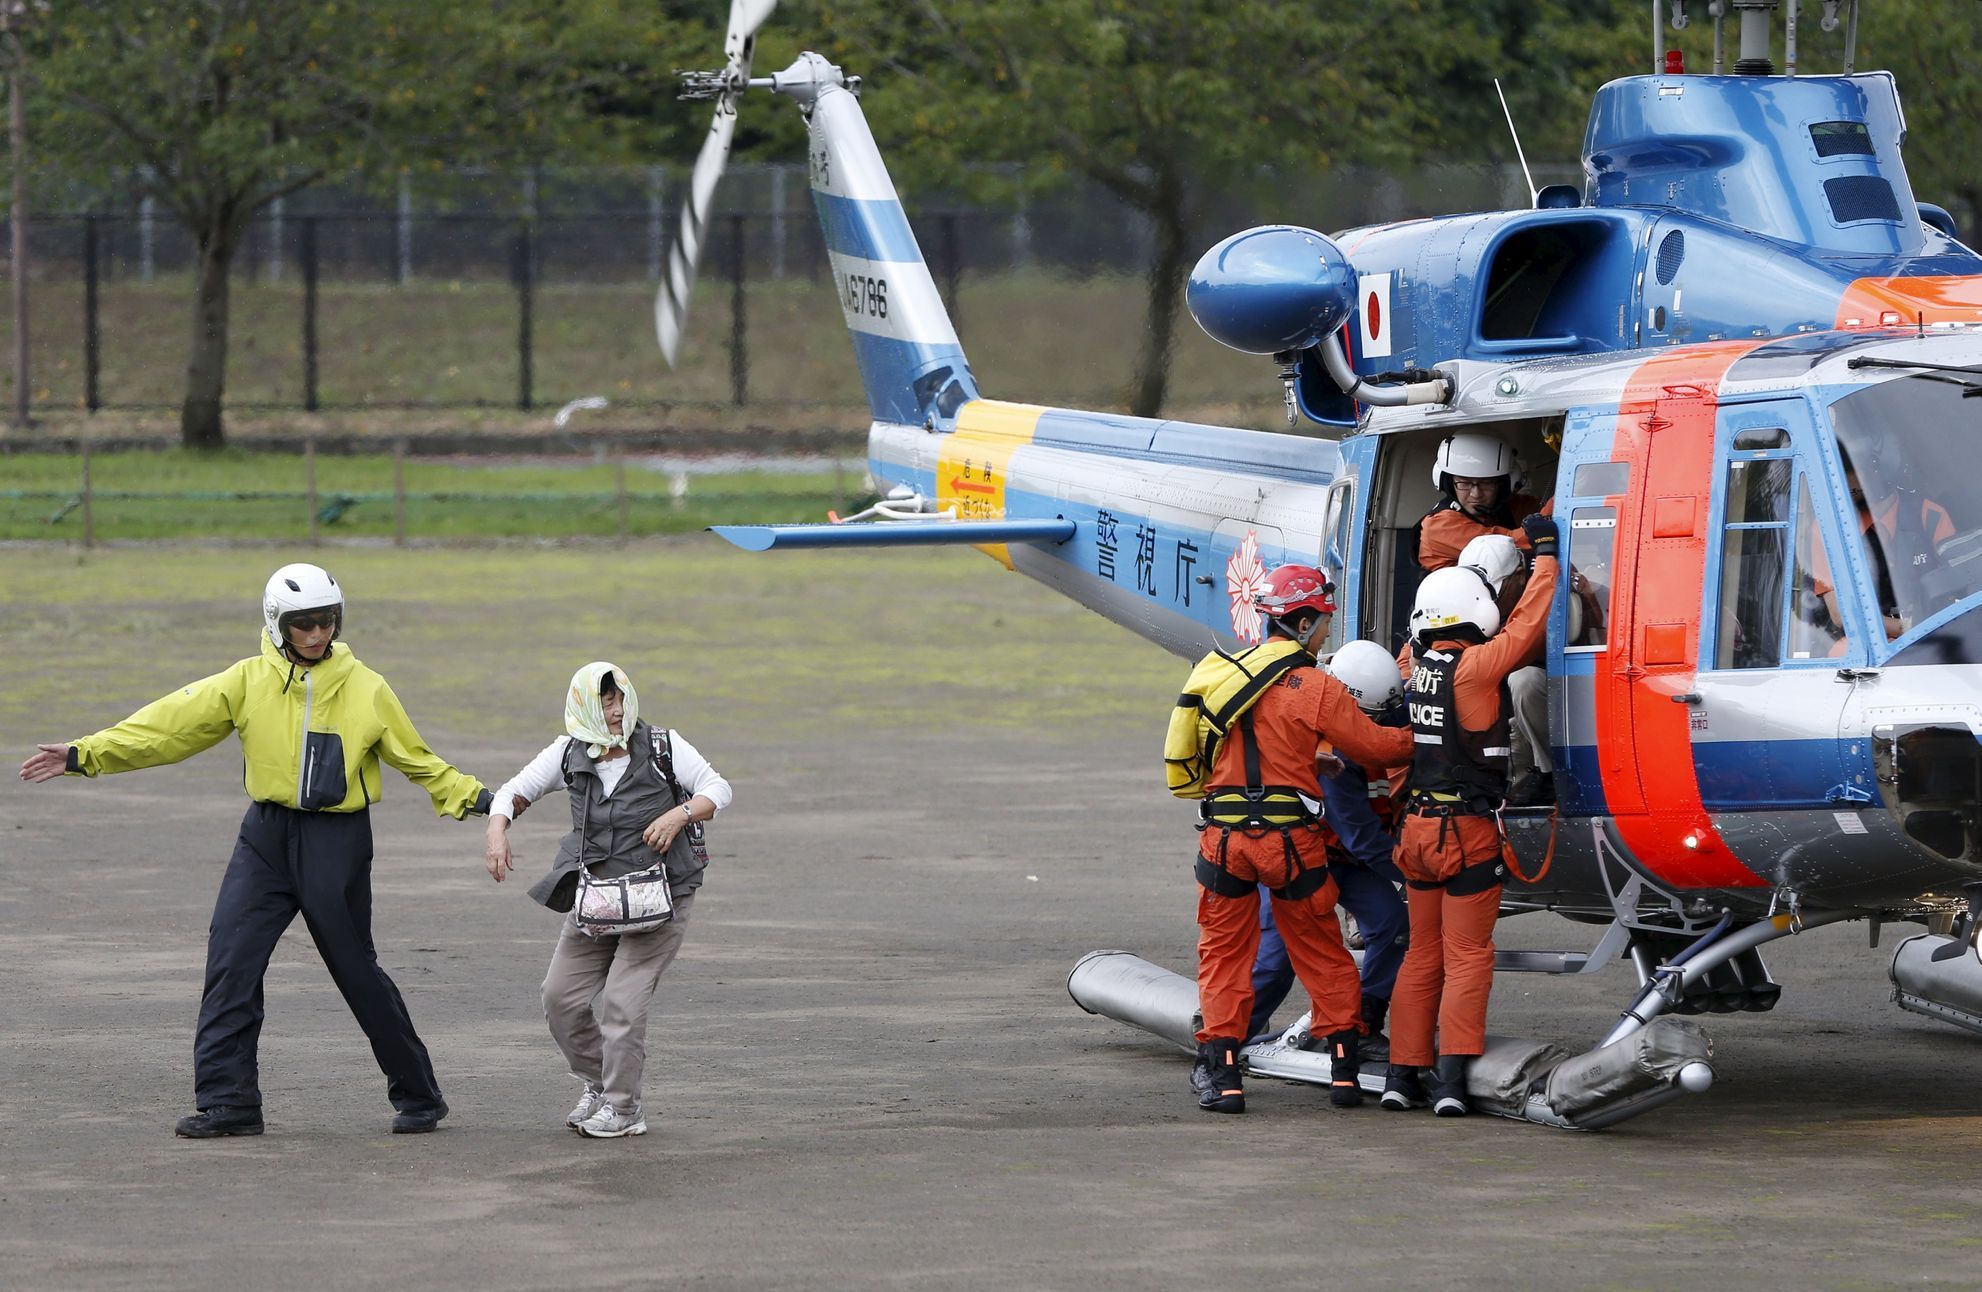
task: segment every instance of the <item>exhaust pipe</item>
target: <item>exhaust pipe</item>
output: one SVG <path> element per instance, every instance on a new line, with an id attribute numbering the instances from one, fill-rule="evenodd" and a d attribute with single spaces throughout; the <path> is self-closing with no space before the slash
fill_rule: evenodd
<path id="1" fill-rule="evenodd" d="M 1916 935 L 1898 943 L 1890 970 L 1894 1002 L 1902 1008 L 1982 1035 L 1982 964 L 1964 941 L 1933 935 Z M 1936 961 L 1935 955 L 1956 946 L 1958 953 Z"/>

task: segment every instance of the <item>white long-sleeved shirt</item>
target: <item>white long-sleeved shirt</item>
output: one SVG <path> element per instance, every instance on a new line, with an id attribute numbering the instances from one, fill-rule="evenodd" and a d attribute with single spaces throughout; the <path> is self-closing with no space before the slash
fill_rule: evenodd
<path id="1" fill-rule="evenodd" d="M 517 797 L 532 805 L 552 791 L 564 789 L 562 768 L 565 751 L 573 737 L 561 734 L 495 793 L 489 814 L 514 820 Z M 676 778 L 690 798 L 699 795 L 712 801 L 718 813 L 730 804 L 734 795 L 730 785 L 684 737 L 670 729 L 673 763 Z M 596 766 L 606 799 L 610 797 L 636 757 L 651 756 L 650 751 L 630 751 L 627 757 L 597 762 Z"/>

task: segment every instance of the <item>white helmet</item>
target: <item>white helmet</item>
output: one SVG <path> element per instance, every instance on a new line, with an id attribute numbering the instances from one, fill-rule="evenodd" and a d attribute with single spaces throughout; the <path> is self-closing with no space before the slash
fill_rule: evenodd
<path id="1" fill-rule="evenodd" d="M 1472 625 L 1485 637 L 1493 636 L 1502 624 L 1494 596 L 1478 573 L 1458 565 L 1431 571 L 1420 584 L 1409 623 L 1412 636 L 1421 640 L 1427 632 L 1463 625 Z"/>
<path id="2" fill-rule="evenodd" d="M 1392 706 L 1403 696 L 1402 682 L 1396 658 L 1375 642 L 1367 640 L 1355 640 L 1346 643 L 1334 653 L 1327 666 L 1327 671 L 1342 683 L 1364 712 L 1376 714 Z"/>
<path id="3" fill-rule="evenodd" d="M 1488 583 L 1495 595 L 1499 594 L 1506 578 L 1524 568 L 1525 563 L 1519 549 L 1511 537 L 1499 534 L 1485 534 L 1470 540 L 1459 554 L 1456 564 L 1461 567 L 1473 569 Z"/>
<path id="4" fill-rule="evenodd" d="M 280 650 L 287 650 L 284 632 L 286 622 L 291 616 L 319 610 L 335 611 L 337 621 L 333 627 L 332 640 L 341 632 L 343 601 L 341 589 L 327 571 L 313 564 L 295 563 L 279 568 L 267 581 L 262 605 L 265 632 L 270 642 Z"/>
<path id="5" fill-rule="evenodd" d="M 1507 490 L 1511 493 L 1520 486 L 1518 461 L 1512 449 L 1495 435 L 1476 432 L 1460 432 L 1449 436 L 1440 444 L 1432 470 L 1432 479 L 1435 487 L 1442 492 L 1450 492 L 1450 476 L 1478 479 L 1505 477 L 1508 481 Z"/>

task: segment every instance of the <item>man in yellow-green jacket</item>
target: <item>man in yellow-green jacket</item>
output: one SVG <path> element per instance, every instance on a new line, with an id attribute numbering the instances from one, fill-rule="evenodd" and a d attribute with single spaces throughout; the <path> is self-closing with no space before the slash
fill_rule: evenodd
<path id="1" fill-rule="evenodd" d="M 377 962 L 371 934 L 371 838 L 368 807 L 380 798 L 382 760 L 428 791 L 440 815 L 486 814 L 491 792 L 428 749 L 385 680 L 336 642 L 343 619 L 343 594 L 327 571 L 294 563 L 269 578 L 263 602 L 264 634 L 260 653 L 149 704 L 121 723 L 67 745 L 44 744 L 22 765 L 21 779 L 35 783 L 68 773 L 93 776 L 179 762 L 239 732 L 250 804 L 215 905 L 195 1048 L 197 1112 L 177 1122 L 175 1133 L 190 1138 L 261 1134 L 263 1127 L 256 1051 L 263 1018 L 262 980 L 277 940 L 299 911 L 342 995 L 365 1032 L 387 1080 L 395 1133 L 430 1132 L 447 1112 L 430 1060 L 394 983 Z"/>

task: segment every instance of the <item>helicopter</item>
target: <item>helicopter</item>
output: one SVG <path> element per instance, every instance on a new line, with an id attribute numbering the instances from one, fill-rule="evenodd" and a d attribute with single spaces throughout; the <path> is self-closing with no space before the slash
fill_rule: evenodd
<path id="1" fill-rule="evenodd" d="M 1796 0 L 1788 0 L 1785 73 L 1772 60 L 1777 0 L 1715 0 L 1713 72 L 1688 73 L 1653 4 L 1653 67 L 1597 91 L 1583 147 L 1584 185 L 1532 188 L 1533 206 L 1323 233 L 1291 224 L 1243 230 L 1207 250 L 1186 296 L 1198 324 L 1228 348 L 1271 361 L 1289 412 L 1323 433 L 1291 434 L 1006 402 L 982 395 L 860 108 L 858 79 L 811 52 L 771 77 L 751 77 L 752 46 L 772 0 L 733 0 L 725 70 L 686 75 L 686 93 L 717 104 L 655 312 L 662 352 L 674 361 L 708 207 L 744 94 L 762 89 L 794 100 L 808 124 L 810 183 L 870 408 L 868 469 L 886 496 L 866 513 L 821 524 L 715 527 L 747 550 L 966 543 L 1188 660 L 1261 640 L 1253 598 L 1275 564 L 1319 564 L 1341 591 L 1324 657 L 1349 638 L 1402 642 L 1417 580 L 1413 533 L 1439 499 L 1437 453 L 1454 434 L 1484 433 L 1506 445 L 1561 525 L 1566 569 L 1548 620 L 1546 667 L 1555 802 L 1502 813 L 1515 858 L 1501 914 L 1551 911 L 1596 930 L 1589 950 L 1498 952 L 1497 971 L 1587 974 L 1627 961 L 1638 983 L 1618 1023 L 1587 1054 L 1496 1036 L 1469 1081 L 1485 1110 L 1559 1127 L 1597 1129 L 1713 1084 L 1710 1044 L 1685 1015 L 1769 1010 L 1782 994 L 1758 951 L 1771 941 L 1847 920 L 1927 926 L 1897 946 L 1890 976 L 1901 1007 L 1982 1033 L 1982 483 L 1968 457 L 1982 433 L 1982 263 L 1942 208 L 1915 199 L 1902 159 L 1906 122 L 1892 75 L 1854 70 L 1857 0 L 1825 4 L 1825 24 L 1848 23 L 1844 69 L 1816 76 L 1795 70 Z M 1124 952 L 1094 952 L 1069 975 L 1076 1002 L 1190 1048 L 1196 985 Z M 1326 1083 L 1327 1057 L 1308 1051 L 1299 1026 L 1245 1051 L 1252 1072 Z"/>

